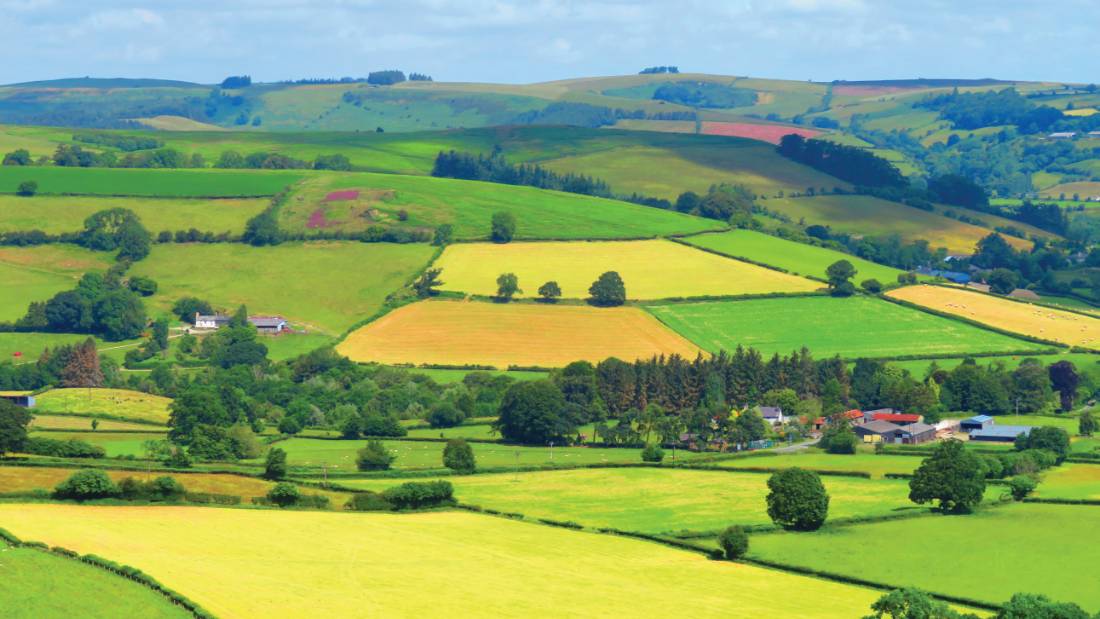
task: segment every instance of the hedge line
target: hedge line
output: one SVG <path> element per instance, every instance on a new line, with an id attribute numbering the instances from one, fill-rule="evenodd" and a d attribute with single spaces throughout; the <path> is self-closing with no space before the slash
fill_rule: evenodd
<path id="1" fill-rule="evenodd" d="M 1028 503 L 1055 504 L 1064 505 L 1073 505 L 1100 506 L 1100 500 L 1092 499 L 1076 499 L 1054 498 L 1026 497 L 1021 502 Z"/>
<path id="2" fill-rule="evenodd" d="M 30 429 L 36 433 L 46 433 L 51 432 L 64 433 L 85 432 L 93 432 L 96 434 L 140 434 L 157 433 L 156 430 L 119 429 L 110 429 L 84 430 L 56 428 L 44 428 L 34 427 Z"/>
<path id="3" fill-rule="evenodd" d="M 80 418 L 89 420 L 93 419 L 119 421 L 142 425 L 148 425 L 160 428 L 165 428 L 164 424 L 159 424 L 151 421 L 128 418 L 128 417 L 99 412 L 84 414 L 78 414 L 63 412 L 40 411 L 41 415 L 51 416 Z M 40 392 L 33 394 L 36 395 L 50 391 L 53 387 L 45 387 Z M 38 428 L 34 428 L 35 431 L 44 431 L 44 429 Z M 97 430 L 97 432 L 107 432 L 107 430 Z M 73 430 L 64 430 L 71 433 Z"/>

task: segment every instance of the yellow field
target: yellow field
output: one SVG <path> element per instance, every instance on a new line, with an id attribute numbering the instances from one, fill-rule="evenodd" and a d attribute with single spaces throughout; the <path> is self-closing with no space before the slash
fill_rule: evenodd
<path id="1" fill-rule="evenodd" d="M 224 619 L 239 617 L 563 617 L 682 616 L 705 617 L 858 617 L 880 592 L 735 563 L 710 561 L 700 555 L 631 539 L 572 531 L 461 512 L 439 512 L 412 514 L 338 514 L 179 507 L 100 507 L 48 504 L 0 504 L 0 525 L 18 536 L 105 557 L 139 568 Z"/>
<path id="2" fill-rule="evenodd" d="M 405 306 L 351 333 L 336 349 L 353 361 L 389 363 L 438 364 L 477 364 L 505 368 L 510 365 L 557 367 L 578 360 L 600 361 L 613 356 L 627 361 L 659 355 L 679 354 L 692 359 L 700 352 L 696 346 L 667 328 L 642 310 L 632 307 L 606 308 L 444 301 L 428 301 Z"/>
<path id="3" fill-rule="evenodd" d="M 589 286 L 605 271 L 617 271 L 624 281 L 628 298 L 637 299 L 813 291 L 822 285 L 810 280 L 709 253 L 666 240 L 642 241 L 507 243 L 464 243 L 449 246 L 433 266 L 442 268 L 443 289 L 483 295 L 496 295 L 496 278 L 505 271 L 517 274 L 524 297 L 536 297 L 538 287 L 550 280 L 557 281 L 565 298 L 586 298 Z"/>
<path id="4" fill-rule="evenodd" d="M 1093 108 L 1080 108 L 1076 109 L 1068 110 L 1063 110 L 1063 114 L 1068 116 L 1085 117 L 1093 115 L 1099 112 L 1100 110 Z"/>
<path id="5" fill-rule="evenodd" d="M 35 412 L 50 412 L 76 414 L 92 416 L 105 415 L 161 424 L 168 424 L 168 406 L 171 402 L 170 398 L 148 394 L 142 392 L 119 389 L 98 389 L 64 388 L 51 390 L 36 397 Z"/>
<path id="6" fill-rule="evenodd" d="M 957 315 L 1001 329 L 1070 345 L 1100 348 L 1100 319 L 1041 306 L 1019 302 L 961 289 L 919 285 L 901 288 L 888 292 L 889 296 L 940 311 Z"/>
<path id="7" fill-rule="evenodd" d="M 86 417 L 42 414 L 35 414 L 30 424 L 31 429 L 91 430 L 91 419 Z M 161 430 L 166 431 L 166 427 L 153 425 L 103 419 L 98 421 L 97 430 L 135 430 L 149 432 Z"/>
<path id="8" fill-rule="evenodd" d="M 251 498 L 265 496 L 274 484 L 264 480 L 237 475 L 214 473 L 175 473 L 108 470 L 107 474 L 116 482 L 128 477 L 143 480 L 169 475 L 177 479 L 189 492 L 210 493 L 241 496 L 246 504 Z M 43 467 L 0 467 L 0 493 L 29 491 L 37 489 L 51 490 L 74 473 L 78 469 Z M 315 488 L 301 487 L 303 494 L 324 494 L 330 497 L 332 509 L 341 509 L 350 495 L 346 493 L 323 491 Z M 383 486 L 399 485 L 400 480 Z"/>

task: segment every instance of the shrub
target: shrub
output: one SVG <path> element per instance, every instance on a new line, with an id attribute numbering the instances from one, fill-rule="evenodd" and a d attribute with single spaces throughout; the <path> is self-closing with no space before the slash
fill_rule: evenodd
<path id="1" fill-rule="evenodd" d="M 1011 494 L 1014 500 L 1021 501 L 1033 492 L 1036 488 L 1038 484 L 1037 480 L 1033 477 L 1029 475 L 1017 475 L 1009 480 L 1008 484 L 1010 489 Z"/>
<path id="2" fill-rule="evenodd" d="M 385 501 L 393 505 L 393 509 L 399 510 L 406 509 L 418 509 L 453 504 L 453 485 L 447 481 L 442 480 L 429 482 L 408 482 L 398 486 L 386 489 L 382 495 Z"/>
<path id="3" fill-rule="evenodd" d="M 443 462 L 446 467 L 458 473 L 468 474 L 473 473 L 476 469 L 476 460 L 471 446 L 462 438 L 448 440 L 443 452 Z"/>
<path id="4" fill-rule="evenodd" d="M 356 461 L 357 467 L 359 471 L 382 470 L 389 469 L 396 456 L 387 450 L 381 441 L 372 440 L 367 442 L 366 446 L 358 451 Z"/>
<path id="5" fill-rule="evenodd" d="M 151 296 L 156 293 L 158 286 L 157 282 L 150 278 L 138 276 L 132 276 L 128 282 L 128 287 L 133 291 L 145 297 Z"/>
<path id="6" fill-rule="evenodd" d="M 778 525 L 788 530 L 811 531 L 818 529 L 825 521 L 828 513 L 829 497 L 818 475 L 813 472 L 798 468 L 791 468 L 773 474 L 767 482 L 769 493 L 766 499 L 768 516 Z"/>
<path id="7" fill-rule="evenodd" d="M 286 507 L 296 505 L 301 498 L 301 494 L 295 485 L 285 482 L 278 483 L 267 493 L 266 498 L 274 504 L 280 507 Z"/>
<path id="8" fill-rule="evenodd" d="M 723 531 L 719 536 L 719 543 L 725 554 L 726 558 L 733 560 L 739 559 L 747 552 L 749 545 L 749 539 L 745 530 L 739 526 L 730 526 Z"/>
<path id="9" fill-rule="evenodd" d="M 1027 436 L 1022 434 L 1017 437 L 1015 444 L 1016 449 L 1020 451 L 1035 449 L 1042 449 L 1054 452 L 1058 465 L 1068 456 L 1070 442 L 1068 433 L 1063 428 L 1041 426 L 1033 428 Z"/>
<path id="10" fill-rule="evenodd" d="M 293 417 L 288 416 L 279 421 L 278 428 L 277 428 L 279 432 L 283 434 L 294 435 L 299 433 L 302 429 L 301 425 L 298 420 Z"/>
<path id="11" fill-rule="evenodd" d="M 823 433 L 819 442 L 819 446 L 823 448 L 827 453 L 834 454 L 855 454 L 859 442 L 858 438 L 850 426 L 846 423 L 833 423 L 828 426 Z"/>
<path id="12" fill-rule="evenodd" d="M 490 237 L 493 242 L 500 243 L 509 243 L 513 238 L 516 231 L 516 219 L 513 214 L 506 212 L 497 212 L 492 215 L 491 224 L 491 233 Z"/>
<path id="13" fill-rule="evenodd" d="M 458 426 L 465 418 L 464 414 L 450 402 L 441 402 L 432 409 L 428 416 L 429 425 L 433 428 L 448 428 Z"/>
<path id="14" fill-rule="evenodd" d="M 80 501 L 94 499 L 115 497 L 119 495 L 119 488 L 110 479 L 105 472 L 99 470 L 85 469 L 77 472 L 55 487 L 54 496 L 60 499 L 71 499 Z"/>
<path id="15" fill-rule="evenodd" d="M 883 289 L 883 285 L 876 279 L 871 279 L 864 280 L 861 284 L 861 287 L 866 291 L 870 293 L 875 294 L 881 293 Z"/>
<path id="16" fill-rule="evenodd" d="M 187 493 L 183 485 L 174 478 L 169 476 L 161 476 L 149 481 L 143 481 L 130 477 L 125 478 L 118 484 L 119 496 L 124 499 L 129 500 L 172 501 L 181 499 Z"/>
<path id="17" fill-rule="evenodd" d="M 165 465 L 171 468 L 191 468 L 192 464 L 192 460 L 188 454 L 181 448 L 175 448 L 164 461 Z"/>
<path id="18" fill-rule="evenodd" d="M 662 461 L 664 456 L 664 453 L 660 446 L 655 444 L 648 444 L 641 452 L 641 457 L 644 462 L 658 463 Z"/>
<path id="19" fill-rule="evenodd" d="M 266 457 L 265 464 L 264 478 L 272 480 L 280 480 L 286 477 L 287 471 L 287 459 L 286 452 L 280 448 L 275 447 L 269 450 Z"/>
<path id="20" fill-rule="evenodd" d="M 38 184 L 34 181 L 23 181 L 18 185 L 17 192 L 18 196 L 29 197 L 34 196 L 38 190 Z"/>
<path id="21" fill-rule="evenodd" d="M 393 505 L 384 499 L 382 495 L 374 492 L 360 492 L 355 494 L 349 499 L 345 505 L 345 509 L 353 511 L 389 511 L 394 509 Z"/>

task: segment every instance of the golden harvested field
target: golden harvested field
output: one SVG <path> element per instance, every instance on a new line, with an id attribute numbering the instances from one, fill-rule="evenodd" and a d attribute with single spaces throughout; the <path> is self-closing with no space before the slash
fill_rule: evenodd
<path id="1" fill-rule="evenodd" d="M 605 271 L 617 271 L 623 279 L 628 298 L 645 300 L 678 297 L 755 294 L 775 292 L 806 292 L 820 288 L 821 284 L 799 277 L 716 255 L 666 240 L 641 241 L 507 243 L 469 243 L 450 245 L 434 265 L 442 269 L 443 289 L 483 295 L 496 295 L 496 279 L 502 272 L 516 273 L 524 297 L 536 297 L 538 287 L 550 280 L 557 281 L 565 298 L 586 298 L 589 286 Z"/>
<path id="2" fill-rule="evenodd" d="M 634 307 L 600 308 L 584 306 L 552 306 L 528 304 L 503 304 L 453 301 L 427 301 L 405 306 L 351 333 L 336 349 L 354 361 L 366 362 L 454 365 L 475 364 L 504 368 L 510 365 L 557 367 L 578 360 L 600 361 L 612 356 L 629 361 L 659 355 L 679 354 L 693 359 L 700 350 L 643 311 Z"/>
<path id="3" fill-rule="evenodd" d="M 954 314 L 1004 330 L 1059 342 L 1067 345 L 1100 348 L 1100 319 L 1046 307 L 999 298 L 967 290 L 934 286 L 919 285 L 896 289 L 886 294 L 892 297 L 927 307 L 939 311 Z"/>
<path id="4" fill-rule="evenodd" d="M 160 424 L 166 424 L 168 420 L 168 406 L 171 402 L 170 398 L 130 390 L 97 388 L 99 389 L 63 388 L 51 390 L 36 396 L 36 411 L 85 415 L 89 416 L 104 415 Z"/>
<path id="5" fill-rule="evenodd" d="M 265 496 L 274 484 L 265 480 L 237 475 L 214 473 L 177 473 L 107 470 L 107 474 L 116 482 L 128 477 L 145 480 L 167 475 L 174 477 L 190 492 L 211 493 L 241 496 L 246 504 L 251 498 Z M 51 490 L 79 469 L 44 467 L 0 467 L 0 493 L 29 491 L 37 489 Z M 324 494 L 330 497 L 332 509 L 341 509 L 350 495 L 346 493 L 323 491 L 315 488 L 301 487 L 302 494 Z M 399 485 L 400 481 L 396 480 L 384 486 Z"/>
<path id="6" fill-rule="evenodd" d="M 194 600 L 222 619 L 261 617 L 507 617 L 560 616 L 612 617 L 649 616 L 737 617 L 856 617 L 864 613 L 880 592 L 741 564 L 711 561 L 697 554 L 632 539 L 572 531 L 461 512 L 436 512 L 398 515 L 172 507 L 138 507 L 0 504 L 0 525 L 18 536 L 101 556 L 134 566 Z"/>
<path id="7" fill-rule="evenodd" d="M 29 426 L 34 429 L 91 430 L 91 418 L 80 416 L 35 414 Z M 167 431 L 167 427 L 106 419 L 102 419 L 98 421 L 97 429 L 101 431 L 112 430 L 131 430 L 147 432 L 162 431 Z"/>

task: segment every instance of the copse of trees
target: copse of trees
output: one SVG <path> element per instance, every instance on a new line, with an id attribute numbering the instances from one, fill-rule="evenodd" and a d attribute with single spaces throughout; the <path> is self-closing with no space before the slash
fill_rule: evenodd
<path id="1" fill-rule="evenodd" d="M 702 196 L 690 191 L 680 194 L 674 204 L 675 210 L 689 214 L 729 222 L 734 225 L 748 224 L 752 219 L 752 215 L 756 208 L 755 197 L 752 191 L 742 185 L 723 184 L 711 185 L 706 195 Z"/>
<path id="2" fill-rule="evenodd" d="M 654 66 L 642 69 L 638 74 L 663 74 L 667 73 L 676 74 L 680 72 L 677 66 Z"/>
<path id="3" fill-rule="evenodd" d="M 0 458 L 6 453 L 19 451 L 23 448 L 27 440 L 27 428 L 31 419 L 30 412 L 25 408 L 18 406 L 6 399 L 0 399 Z"/>
<path id="4" fill-rule="evenodd" d="M 152 137 L 124 134 L 89 132 L 73 134 L 72 141 L 114 148 L 126 152 L 155 149 L 160 148 L 164 145 L 163 141 Z"/>
<path id="5" fill-rule="evenodd" d="M 561 391 L 553 382 L 546 380 L 518 382 L 508 388 L 500 404 L 499 415 L 493 426 L 506 441 L 528 444 L 543 445 L 552 441 L 563 444 L 576 433 L 577 420 L 571 416 Z"/>
<path id="6" fill-rule="evenodd" d="M 239 76 L 230 76 L 226 78 L 221 82 L 220 87 L 224 89 L 236 89 L 249 87 L 252 83 L 251 77 L 247 75 L 241 75 Z"/>
<path id="7" fill-rule="evenodd" d="M 54 332 L 94 334 L 113 341 L 137 338 L 147 324 L 145 309 L 140 296 L 123 285 L 117 273 L 109 272 L 106 277 L 97 273 L 88 273 L 83 276 L 75 289 L 58 293 L 45 302 L 32 302 L 25 316 L 15 323 L 14 328 L 22 330 L 45 330 Z"/>
<path id="8" fill-rule="evenodd" d="M 2 162 L 2 165 L 7 166 L 30 166 L 33 162 L 30 153 L 27 149 L 17 149 L 4 155 Z"/>
<path id="9" fill-rule="evenodd" d="M 563 174 L 548 170 L 533 164 L 523 164 L 515 165 L 507 163 L 498 151 L 489 156 L 453 151 L 442 151 L 437 155 L 432 172 L 432 176 L 492 182 L 515 185 L 524 185 L 567 192 L 604 197 L 611 197 L 610 187 L 604 182 L 591 177 L 569 173 Z"/>
<path id="10" fill-rule="evenodd" d="M 392 85 L 406 81 L 406 77 L 403 71 L 397 70 L 382 70 L 368 73 L 367 79 L 367 83 L 374 85 Z"/>
<path id="11" fill-rule="evenodd" d="M 859 186 L 870 187 L 903 188 L 908 186 L 908 182 L 898 169 L 889 162 L 861 148 L 837 144 L 828 140 L 808 139 L 796 134 L 790 134 L 782 137 L 777 152 L 783 156 Z"/>
<path id="12" fill-rule="evenodd" d="M 1064 116 L 1060 110 L 1047 106 L 1039 106 L 1019 94 L 1014 87 L 996 91 L 970 92 L 960 93 L 956 88 L 952 93 L 930 96 L 917 103 L 917 107 L 935 110 L 939 112 L 941 118 L 951 121 L 955 128 L 970 130 L 993 126 L 1016 125 L 1018 131 L 1026 135 L 1048 130 Z"/>

